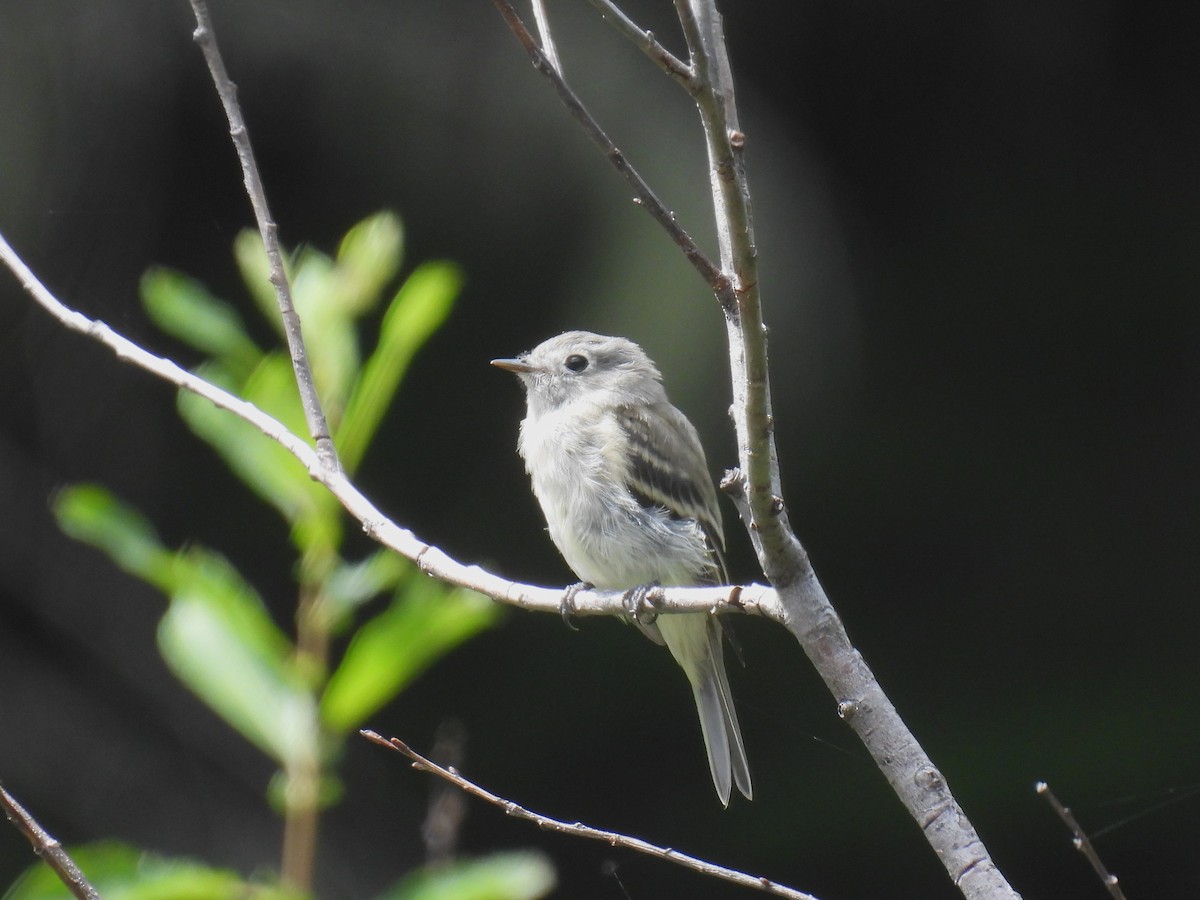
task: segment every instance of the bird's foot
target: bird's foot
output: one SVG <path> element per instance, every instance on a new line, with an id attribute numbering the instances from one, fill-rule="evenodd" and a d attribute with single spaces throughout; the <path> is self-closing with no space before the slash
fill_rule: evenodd
<path id="1" fill-rule="evenodd" d="M 573 631 L 579 631 L 578 627 L 573 623 L 572 618 L 576 614 L 575 597 L 580 591 L 592 589 L 593 585 L 586 582 L 579 582 L 566 588 L 560 603 L 560 614 L 565 625 Z"/>
<path id="2" fill-rule="evenodd" d="M 655 601 L 662 596 L 662 587 L 657 581 L 632 588 L 623 595 L 622 602 L 629 615 L 638 623 L 642 625 L 650 625 L 654 623 L 658 615 L 654 608 Z"/>

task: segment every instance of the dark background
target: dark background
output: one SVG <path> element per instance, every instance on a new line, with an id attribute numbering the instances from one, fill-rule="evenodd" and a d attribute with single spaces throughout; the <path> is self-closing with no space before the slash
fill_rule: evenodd
<path id="1" fill-rule="evenodd" d="M 1046 778 L 1091 830 L 1117 825 L 1096 843 L 1132 898 L 1195 897 L 1200 890 L 1200 686 L 1197 589 L 1200 498 L 1200 178 L 1200 6 L 1123 2 L 761 2 L 725 3 L 757 220 L 780 449 L 791 516 L 853 638 L 967 810 L 1001 868 L 1027 898 L 1106 896 L 1032 785 Z M 700 426 L 715 470 L 734 463 L 721 315 L 705 288 L 558 104 L 488 2 L 212 2 L 219 37 L 240 93 L 284 242 L 326 248 L 364 214 L 392 207 L 406 220 L 409 264 L 439 256 L 459 261 L 469 280 L 451 321 L 421 354 L 359 481 L 383 508 L 456 556 L 522 580 L 559 585 L 571 579 L 547 538 L 515 452 L 520 390 L 485 364 L 571 326 L 629 334 L 658 360 L 673 398 Z M 148 513 L 172 546 L 195 539 L 226 553 L 264 592 L 285 624 L 293 595 L 286 531 L 177 420 L 170 388 L 53 323 L 5 276 L 0 296 L 0 778 L 65 842 L 118 839 L 252 873 L 276 866 L 279 824 L 261 800 L 272 766 L 173 680 L 154 647 L 161 597 L 55 530 L 47 500 L 64 483 L 99 480 Z M 553 617 L 510 612 L 500 628 L 455 652 L 370 724 L 427 749 L 441 720 L 456 717 L 467 731 L 466 772 L 500 793 L 551 814 L 625 831 L 832 898 L 954 898 L 956 892 L 787 635 L 762 621 L 737 622 L 748 665 L 732 674 L 759 796 L 723 812 L 713 796 L 686 687 L 667 655 L 614 622 L 587 622 L 577 635 Z M 0 8 L 0 228 L 59 297 L 159 352 L 195 362 L 142 317 L 136 282 L 150 264 L 174 265 L 249 310 L 228 248 L 252 219 L 185 1 L 4 0 Z M 712 247 L 701 134 L 689 99 L 581 3 L 551 4 L 568 77 L 685 225 Z M 323 820 L 318 876 L 321 897 L 366 898 L 420 861 L 419 823 L 433 783 L 379 748 L 353 741 L 343 763 L 347 798 Z M 472 802 L 462 841 L 467 852 L 538 845 L 557 863 L 563 898 L 735 897 L 746 893 L 648 859 L 540 832 Z M 0 886 L 33 860 L 17 832 L 0 828 Z M 627 8 L 681 53 L 669 3 Z M 728 509 L 736 578 L 761 577 Z"/>

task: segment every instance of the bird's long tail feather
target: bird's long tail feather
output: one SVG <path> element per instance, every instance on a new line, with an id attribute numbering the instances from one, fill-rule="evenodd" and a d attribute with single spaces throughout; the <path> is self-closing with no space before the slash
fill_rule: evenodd
<path id="1" fill-rule="evenodd" d="M 733 783 L 747 799 L 752 797 L 752 783 L 739 725 L 724 665 L 720 623 L 709 615 L 662 615 L 657 624 L 672 654 L 685 672 L 692 687 L 714 784 L 721 802 L 728 805 Z"/>

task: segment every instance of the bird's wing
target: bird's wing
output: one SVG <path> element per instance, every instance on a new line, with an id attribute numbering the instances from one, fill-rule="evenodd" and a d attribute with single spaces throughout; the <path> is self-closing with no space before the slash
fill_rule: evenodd
<path id="1" fill-rule="evenodd" d="M 625 486 L 639 504 L 648 508 L 663 508 L 674 518 L 695 520 L 700 526 L 710 548 L 715 570 L 714 576 L 720 583 L 729 581 L 723 555 L 724 543 L 719 506 L 698 434 L 684 415 L 668 402 L 648 409 L 635 406 L 620 406 L 614 412 L 616 422 L 628 439 L 629 455 L 625 469 Z"/>

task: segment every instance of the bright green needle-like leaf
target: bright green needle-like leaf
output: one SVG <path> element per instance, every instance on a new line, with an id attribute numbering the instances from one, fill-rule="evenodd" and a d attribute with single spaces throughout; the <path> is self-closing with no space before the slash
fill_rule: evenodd
<path id="1" fill-rule="evenodd" d="M 361 627 L 352 640 L 341 663 L 331 677 L 321 702 L 321 720 L 334 732 L 345 732 L 360 726 L 366 718 L 395 696 L 430 664 L 464 641 L 494 623 L 500 614 L 500 607 L 482 595 L 459 589 L 448 590 L 433 579 L 422 579 L 404 585 L 389 607 Z"/>

